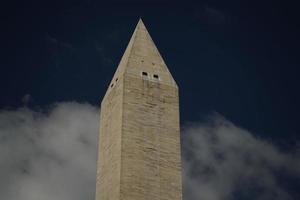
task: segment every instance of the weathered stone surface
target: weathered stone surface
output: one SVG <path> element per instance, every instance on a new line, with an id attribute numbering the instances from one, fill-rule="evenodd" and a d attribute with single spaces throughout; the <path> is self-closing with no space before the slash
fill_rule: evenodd
<path id="1" fill-rule="evenodd" d="M 182 200 L 180 143 L 179 112 L 179 107 L 178 88 L 173 78 L 153 42 L 142 21 L 140 20 L 135 30 L 102 102 L 101 107 L 99 147 L 99 152 L 97 172 L 96 200 Z M 148 75 L 143 75 L 144 71 Z"/>

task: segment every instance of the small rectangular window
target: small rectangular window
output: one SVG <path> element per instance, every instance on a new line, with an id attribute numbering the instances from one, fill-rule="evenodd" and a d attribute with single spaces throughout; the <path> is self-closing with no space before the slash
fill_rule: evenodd
<path id="1" fill-rule="evenodd" d="M 143 77 L 144 76 L 148 76 L 148 73 L 146 72 L 142 72 Z"/>
<path id="2" fill-rule="evenodd" d="M 159 76 L 156 74 L 154 74 L 153 77 L 157 79 L 159 79 Z"/>
<path id="3" fill-rule="evenodd" d="M 113 84 L 112 83 L 110 87 L 113 87 L 115 85 Z"/>

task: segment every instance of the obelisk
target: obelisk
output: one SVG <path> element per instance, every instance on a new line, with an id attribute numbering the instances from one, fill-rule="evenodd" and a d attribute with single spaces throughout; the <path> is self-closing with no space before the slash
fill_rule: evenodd
<path id="1" fill-rule="evenodd" d="M 101 104 L 99 147 L 97 169 L 96 200 L 182 200 L 181 167 L 179 105 L 178 87 L 143 23 L 140 19 L 115 73 L 111 81 Z"/>

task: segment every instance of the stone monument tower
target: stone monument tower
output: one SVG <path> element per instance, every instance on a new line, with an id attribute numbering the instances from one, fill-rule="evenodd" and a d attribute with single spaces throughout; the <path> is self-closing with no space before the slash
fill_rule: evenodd
<path id="1" fill-rule="evenodd" d="M 180 139 L 178 87 L 150 36 L 142 21 L 140 19 L 133 34 L 105 95 L 101 104 L 99 151 L 97 167 L 96 200 L 182 200 Z"/>

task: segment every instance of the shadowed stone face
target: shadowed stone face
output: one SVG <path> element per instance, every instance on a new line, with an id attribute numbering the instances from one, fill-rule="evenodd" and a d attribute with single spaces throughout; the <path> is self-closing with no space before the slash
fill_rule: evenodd
<path id="1" fill-rule="evenodd" d="M 167 200 L 182 200 L 181 177 L 181 167 L 179 121 L 179 111 L 178 88 L 174 80 L 151 38 L 142 21 L 140 20 L 135 30 L 104 98 L 101 105 L 100 137 L 97 177 L 96 200 L 126 200 L 139 200 L 143 199 L 156 200 L 164 199 Z"/>

